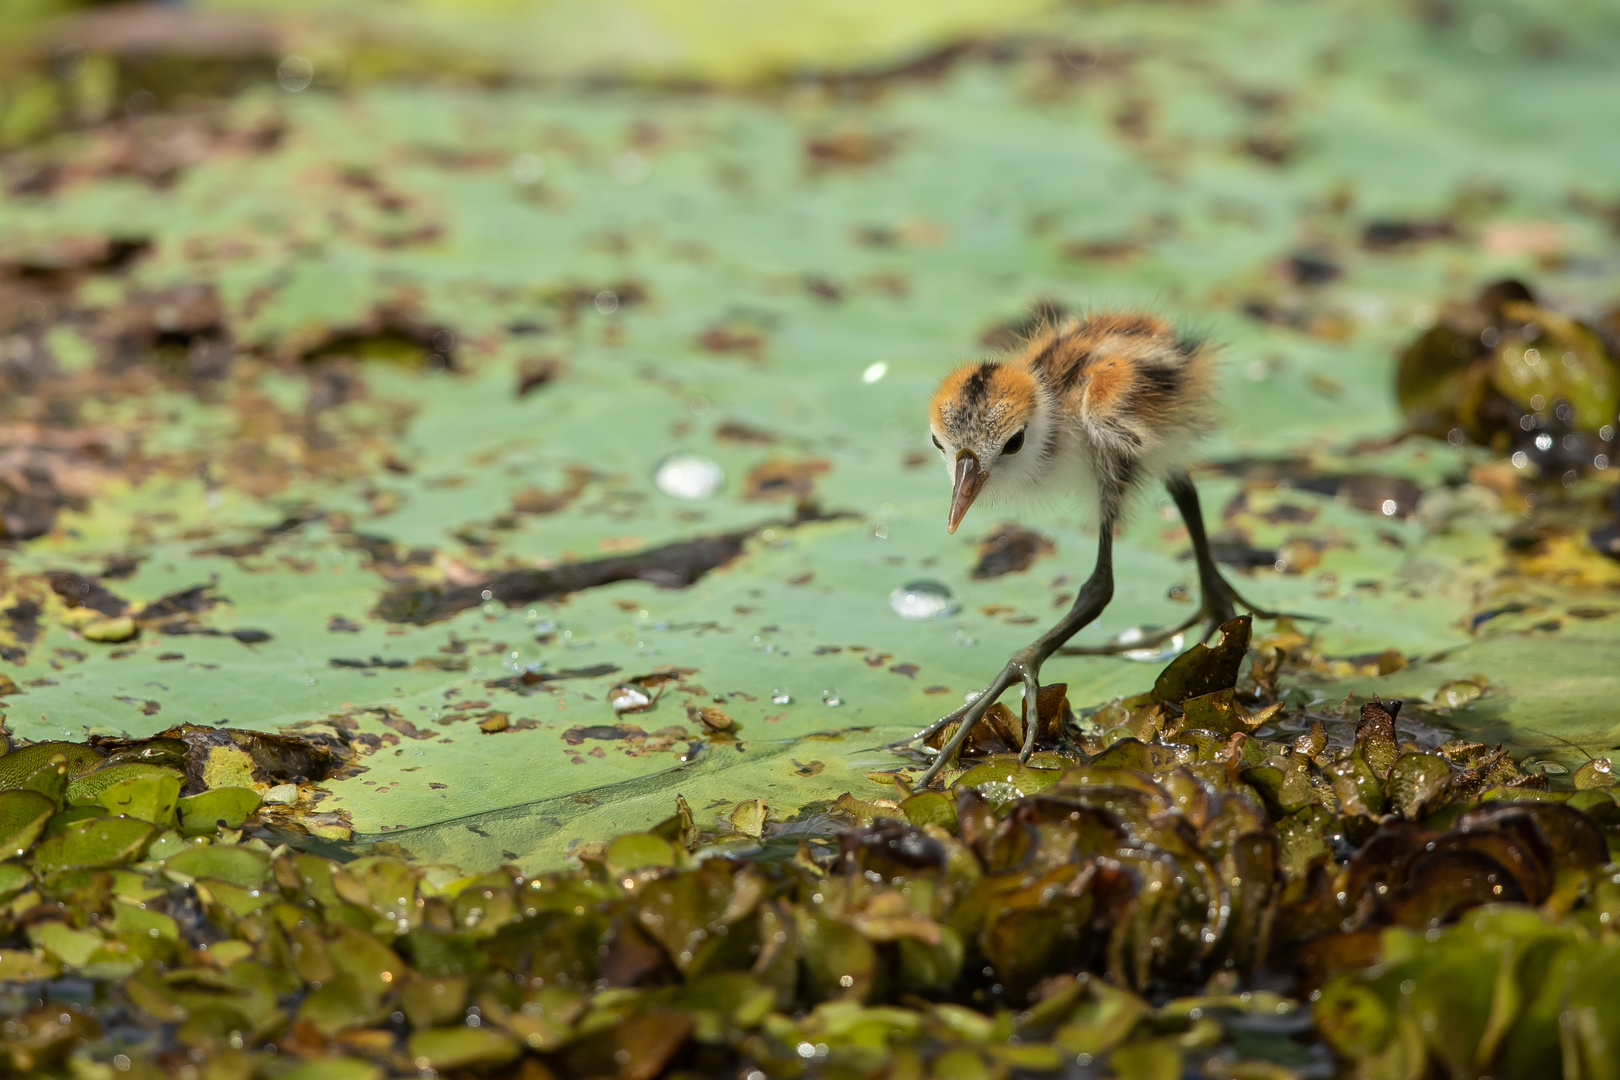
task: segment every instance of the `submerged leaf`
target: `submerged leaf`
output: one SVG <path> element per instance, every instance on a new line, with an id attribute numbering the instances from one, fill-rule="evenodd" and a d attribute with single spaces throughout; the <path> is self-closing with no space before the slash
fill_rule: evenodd
<path id="1" fill-rule="evenodd" d="M 112 814 L 135 817 L 161 827 L 174 824 L 181 787 L 181 776 L 168 771 L 160 773 L 127 777 L 103 788 L 96 794 L 96 800 Z"/>
<path id="2" fill-rule="evenodd" d="M 81 743 L 55 742 L 43 742 L 14 749 L 0 757 L 0 790 L 22 787 L 43 766 L 60 754 L 62 758 L 68 778 L 75 777 L 93 767 L 104 756 L 99 750 Z"/>
<path id="3" fill-rule="evenodd" d="M 253 789 L 237 787 L 219 787 L 193 795 L 185 796 L 178 800 L 177 809 L 182 827 L 191 831 L 203 831 L 218 828 L 239 828 L 260 805 L 262 797 Z"/>
<path id="4" fill-rule="evenodd" d="M 46 874 L 75 869 L 89 869 L 119 865 L 133 860 L 156 830 L 149 823 L 134 818 L 112 817 L 94 817 L 71 826 L 60 835 L 52 836 L 41 843 L 34 857 L 39 872 Z"/>
<path id="5" fill-rule="evenodd" d="M 56 803 L 45 795 L 32 790 L 13 790 L 0 793 L 0 857 L 10 858 L 24 855 L 38 837 L 57 808 Z"/>
<path id="6" fill-rule="evenodd" d="M 167 859 L 164 865 L 167 872 L 193 878 L 202 878 L 225 882 L 246 889 L 257 888 L 264 883 L 269 867 L 268 859 L 259 852 L 236 846 L 211 845 L 189 849 Z"/>
<path id="7" fill-rule="evenodd" d="M 418 1068 L 442 1071 L 483 1068 L 505 1064 L 518 1056 L 521 1051 L 519 1045 L 507 1034 L 489 1028 L 461 1026 L 414 1032 L 407 1042 L 407 1053 Z"/>

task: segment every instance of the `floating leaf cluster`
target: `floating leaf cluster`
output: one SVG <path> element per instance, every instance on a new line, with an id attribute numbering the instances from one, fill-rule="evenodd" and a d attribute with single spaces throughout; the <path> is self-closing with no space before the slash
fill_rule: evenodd
<path id="1" fill-rule="evenodd" d="M 1620 311 L 1613 311 L 1591 325 L 1540 303 L 1526 285 L 1506 279 L 1486 287 L 1474 302 L 1447 305 L 1434 325 L 1412 342 L 1399 357 L 1395 395 L 1409 425 L 1424 434 L 1487 446 L 1502 454 L 1515 454 L 1515 464 L 1534 464 L 1538 473 L 1549 477 L 1605 469 L 1615 457 L 1616 425 L 1620 416 Z"/>
<path id="2" fill-rule="evenodd" d="M 1491 1076 L 1605 1075 L 1619 966 L 1620 873 L 1608 853 L 1620 821 L 1606 759 L 1589 763 L 1562 792 L 1497 749 L 1448 739 L 1394 702 L 1367 701 L 1352 715 L 1304 712 L 1276 693 L 1278 672 L 1308 669 L 1309 641 L 1289 628 L 1252 643 L 1246 616 L 1170 663 L 1149 692 L 1074 716 L 1058 688 L 1042 703 L 1042 750 L 1026 765 L 995 745 L 1022 737 L 1009 710 L 941 789 L 912 790 L 897 770 L 893 800 L 843 799 L 794 821 L 773 821 L 762 799 L 746 799 L 705 827 L 684 802 L 657 828 L 582 849 L 578 868 L 529 878 L 510 866 L 480 875 L 355 849 L 312 806 L 317 780 L 345 765 L 340 741 L 187 728 L 146 740 L 20 745 L 1 757 L 0 969 L 6 1014 L 0 1068 L 19 1075 L 323 1078 L 452 1075 L 652 1077 L 734 1075 L 859 1077 L 1081 1075 L 1325 1076 L 1344 1066 L 1360 1077 Z"/>

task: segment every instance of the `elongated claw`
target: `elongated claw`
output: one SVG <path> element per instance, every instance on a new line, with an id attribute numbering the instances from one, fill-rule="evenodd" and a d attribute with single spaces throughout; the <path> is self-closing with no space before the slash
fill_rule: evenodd
<path id="1" fill-rule="evenodd" d="M 1039 723 L 1038 701 L 1040 688 L 1038 678 L 1039 664 L 1019 663 L 1024 684 L 1024 695 L 1022 711 L 1024 727 L 1024 741 L 1019 757 L 1020 764 L 1026 763 L 1032 754 L 1038 733 Z"/>
<path id="2" fill-rule="evenodd" d="M 1221 627 L 1241 610 L 1246 611 L 1258 619 L 1271 620 L 1286 618 L 1302 621 L 1321 622 L 1326 620 L 1320 616 L 1268 610 L 1245 599 L 1222 578 L 1219 587 L 1205 589 L 1203 602 L 1193 614 L 1174 626 L 1155 630 L 1129 641 L 1114 640 L 1097 646 L 1067 646 L 1059 650 L 1063 655 L 1118 655 L 1156 649 L 1198 625 L 1199 629 L 1199 642 L 1206 643 Z"/>
<path id="3" fill-rule="evenodd" d="M 1117 655 L 1144 650 L 1153 650 L 1182 634 L 1203 617 L 1203 612 L 1199 611 L 1175 626 L 1153 630 L 1129 641 L 1114 640 L 1097 646 L 1066 646 L 1058 651 L 1064 655 Z"/>
<path id="4" fill-rule="evenodd" d="M 1038 729 L 1039 671 L 1045 660 L 1082 628 L 1094 620 L 1107 604 L 1113 593 L 1111 553 L 1114 517 L 1109 512 L 1100 525 L 1096 568 L 1080 590 L 1071 609 L 1051 630 L 1014 655 L 982 693 L 920 732 L 918 738 L 927 738 L 954 721 L 960 724 L 920 778 L 919 785 L 926 787 L 959 752 L 973 728 L 1006 689 L 1016 682 L 1022 682 L 1025 690 L 1024 704 L 1025 734 L 1020 760 L 1026 760 L 1032 752 Z"/>
<path id="5" fill-rule="evenodd" d="M 1207 641 L 1214 631 L 1237 614 L 1239 609 L 1246 611 L 1256 618 L 1274 621 L 1281 618 L 1318 622 L 1327 621 L 1323 617 L 1304 614 L 1274 611 L 1259 606 L 1243 597 L 1224 577 L 1218 577 L 1218 587 L 1205 589 L 1205 600 L 1201 612 L 1205 617 L 1205 627 L 1201 640 Z"/>
<path id="6" fill-rule="evenodd" d="M 929 738 L 952 723 L 962 718 L 971 707 L 973 703 L 974 698 L 936 720 L 927 727 L 909 737 L 888 744 L 888 748 L 893 749 L 914 745 Z"/>
<path id="7" fill-rule="evenodd" d="M 1327 622 L 1326 617 L 1302 613 L 1275 611 L 1263 608 L 1246 599 L 1228 584 L 1227 588 L 1234 604 L 1248 612 L 1258 619 L 1273 621 L 1283 618 L 1300 621 L 1317 622 Z"/>
<path id="8" fill-rule="evenodd" d="M 918 787 L 926 787 L 949 762 L 953 761 L 973 729 L 996 700 L 1015 682 L 1022 682 L 1024 690 L 1023 713 L 1025 737 L 1019 758 L 1020 762 L 1027 761 L 1033 751 L 1039 725 L 1038 713 L 1040 654 L 1032 648 L 1015 655 L 984 691 L 962 706 L 936 721 L 916 738 L 927 738 L 950 723 L 960 720 L 960 725 L 918 780 Z"/>
<path id="9" fill-rule="evenodd" d="M 1017 660 L 1007 664 L 983 693 L 931 726 L 930 734 L 940 729 L 954 716 L 960 715 L 960 725 L 919 779 L 917 786 L 921 788 L 927 787 L 943 768 L 955 758 L 974 726 L 980 721 L 987 710 L 1014 681 L 1021 677 Z"/>

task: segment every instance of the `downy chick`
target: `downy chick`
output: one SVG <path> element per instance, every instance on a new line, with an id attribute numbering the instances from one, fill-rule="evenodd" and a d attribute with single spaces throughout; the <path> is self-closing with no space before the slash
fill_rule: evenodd
<path id="1" fill-rule="evenodd" d="M 1100 614 L 1113 595 L 1111 542 L 1132 495 L 1151 483 L 1162 481 L 1178 508 L 1191 538 L 1200 579 L 1201 605 L 1184 623 L 1128 645 L 1065 650 L 1101 654 L 1154 646 L 1202 621 L 1205 640 L 1241 606 L 1264 619 L 1277 617 L 1244 601 L 1219 572 L 1211 555 L 1197 493 L 1181 463 L 1214 423 L 1213 368 L 1210 346 L 1143 312 L 1113 312 L 1041 325 L 1015 351 L 1002 359 L 967 365 L 950 374 L 934 394 L 929 412 L 932 441 L 941 453 L 953 489 L 945 527 L 953 534 L 975 503 L 1039 500 L 1077 494 L 1094 498 L 1100 524 L 1096 567 L 1062 621 L 1012 657 L 986 690 L 914 737 L 918 741 L 959 720 L 962 724 L 921 779 L 925 785 L 954 755 L 988 707 L 1014 682 L 1023 682 L 1026 738 L 1021 757 L 1026 760 L 1034 747 L 1036 702 L 1041 664 Z"/>

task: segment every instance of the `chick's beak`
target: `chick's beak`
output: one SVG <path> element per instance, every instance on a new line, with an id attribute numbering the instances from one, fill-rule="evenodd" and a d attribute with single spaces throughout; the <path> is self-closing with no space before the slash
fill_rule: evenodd
<path id="1" fill-rule="evenodd" d="M 947 532 L 953 534 L 986 482 L 988 475 L 974 452 L 967 449 L 958 451 L 952 497 L 947 520 Z"/>

